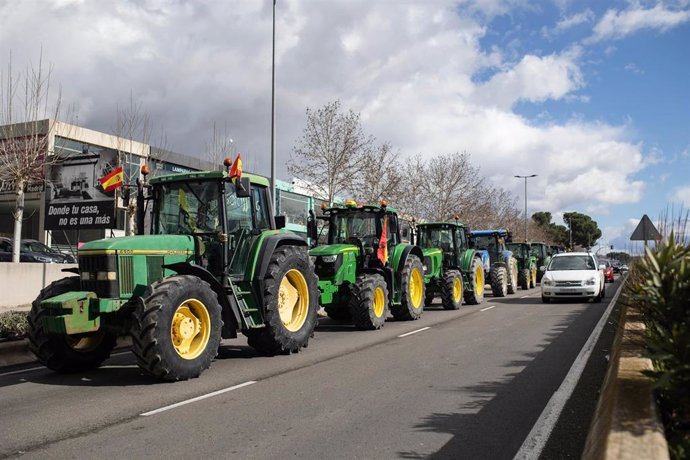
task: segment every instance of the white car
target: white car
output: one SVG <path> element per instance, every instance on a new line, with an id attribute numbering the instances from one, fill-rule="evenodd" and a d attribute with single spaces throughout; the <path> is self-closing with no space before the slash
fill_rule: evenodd
<path id="1" fill-rule="evenodd" d="M 600 302 L 605 295 L 604 264 L 600 265 L 591 253 L 583 252 L 573 252 L 571 253 L 560 253 L 553 256 L 548 265 L 541 281 L 541 293 L 543 303 L 549 303 L 552 299 L 567 298 L 581 298 L 592 299 L 596 302 Z"/>

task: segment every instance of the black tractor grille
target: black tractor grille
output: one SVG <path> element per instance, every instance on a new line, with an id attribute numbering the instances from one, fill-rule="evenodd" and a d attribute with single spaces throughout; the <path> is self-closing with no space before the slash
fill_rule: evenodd
<path id="1" fill-rule="evenodd" d="M 119 298 L 118 280 L 98 279 L 98 273 L 117 273 L 117 264 L 115 255 L 80 255 L 78 259 L 81 284 L 81 289 L 85 291 L 91 291 L 96 293 L 99 298 Z"/>

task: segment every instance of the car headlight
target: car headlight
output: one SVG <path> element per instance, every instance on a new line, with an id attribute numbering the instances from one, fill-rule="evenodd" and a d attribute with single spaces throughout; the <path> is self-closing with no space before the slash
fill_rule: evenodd
<path id="1" fill-rule="evenodd" d="M 585 284 L 589 286 L 592 286 L 596 284 L 596 279 L 597 278 L 593 277 L 586 280 Z"/>
<path id="2" fill-rule="evenodd" d="M 541 282 L 543 286 L 552 286 L 555 284 L 554 281 L 549 278 L 543 278 Z"/>
<path id="3" fill-rule="evenodd" d="M 335 263 L 337 259 L 338 256 L 336 255 L 324 255 L 326 256 L 322 256 L 321 258 L 324 263 Z"/>

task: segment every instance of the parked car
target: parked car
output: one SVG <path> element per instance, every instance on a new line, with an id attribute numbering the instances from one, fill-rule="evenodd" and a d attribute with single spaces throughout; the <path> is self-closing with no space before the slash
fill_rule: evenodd
<path id="1" fill-rule="evenodd" d="M 47 246 L 39 241 L 29 239 L 25 239 L 20 241 L 20 262 L 62 263 L 76 263 L 76 258 L 69 254 L 63 254 L 56 250 Z M 12 240 L 4 237 L 0 237 L 0 262 L 12 262 Z"/>
<path id="2" fill-rule="evenodd" d="M 596 302 L 600 302 L 605 294 L 604 264 L 599 265 L 596 259 L 591 253 L 582 252 L 555 254 L 550 260 L 541 282 L 542 302 L 549 303 L 552 299 L 567 298 L 582 298 L 591 299 Z"/>
<path id="3" fill-rule="evenodd" d="M 610 261 L 606 260 L 601 263 L 605 265 L 604 272 L 604 274 L 605 282 L 609 282 L 613 283 L 615 281 L 614 274 L 614 268 Z"/>

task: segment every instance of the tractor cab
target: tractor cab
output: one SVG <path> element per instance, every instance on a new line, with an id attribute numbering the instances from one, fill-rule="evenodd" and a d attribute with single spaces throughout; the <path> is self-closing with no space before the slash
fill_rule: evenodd
<path id="1" fill-rule="evenodd" d="M 486 251 L 490 264 L 494 264 L 503 260 L 506 249 L 506 243 L 512 241 L 512 233 L 506 230 L 500 229 L 502 230 L 486 230 L 472 231 L 470 240 L 473 248 L 480 251 Z"/>
<path id="2" fill-rule="evenodd" d="M 417 226 L 417 244 L 422 248 L 439 248 L 443 253 L 443 265 L 447 267 L 453 267 L 457 268 L 461 266 L 463 253 L 468 249 L 468 233 L 467 228 L 458 224 L 446 223 L 428 223 Z"/>

